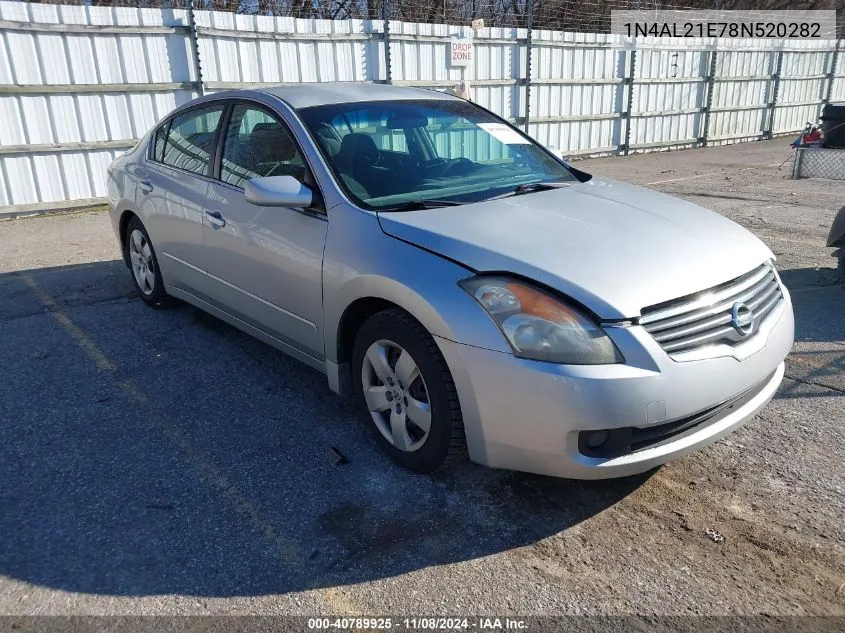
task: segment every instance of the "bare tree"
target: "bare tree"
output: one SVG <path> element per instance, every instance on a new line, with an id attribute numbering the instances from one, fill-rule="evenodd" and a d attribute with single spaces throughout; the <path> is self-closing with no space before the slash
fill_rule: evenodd
<path id="1" fill-rule="evenodd" d="M 391 19 L 427 23 L 468 24 L 473 18 L 483 18 L 488 26 L 527 27 L 528 2 L 533 2 L 533 28 L 588 32 L 606 32 L 610 26 L 610 12 L 615 9 L 705 9 L 744 10 L 837 10 L 840 35 L 845 27 L 845 0 L 193 0 L 196 8 L 249 14 L 272 15 L 284 15 L 302 18 L 315 17 L 333 19 L 365 18 L 377 20 L 382 18 L 382 4 L 386 3 L 387 14 Z M 187 0 L 29 0 L 33 2 L 69 2 L 101 6 L 184 7 Z"/>

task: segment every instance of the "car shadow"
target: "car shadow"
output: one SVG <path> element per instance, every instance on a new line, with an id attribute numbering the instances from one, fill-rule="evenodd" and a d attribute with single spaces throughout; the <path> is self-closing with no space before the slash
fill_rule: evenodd
<path id="1" fill-rule="evenodd" d="M 796 340 L 806 342 L 845 342 L 845 283 L 836 268 L 818 268 L 808 267 L 778 271 L 782 281 L 790 292 L 796 317 Z"/>
<path id="2" fill-rule="evenodd" d="M 777 398 L 840 397 L 844 395 L 841 378 L 845 373 L 845 284 L 836 268 L 816 268 L 808 267 L 779 271 L 781 279 L 790 291 L 795 317 L 795 345 L 787 363 L 787 381 L 781 385 Z"/>
<path id="3" fill-rule="evenodd" d="M 322 375 L 186 304 L 167 311 L 149 309 L 136 297 L 122 262 L 106 262 L 0 274 L 0 419 L 0 575 L 65 591 L 112 595 L 156 595 L 237 596 L 274 594 L 376 580 L 439 565 L 463 562 L 526 546 L 571 528 L 635 491 L 650 475 L 608 481 L 578 482 L 488 469 L 468 464 L 435 476 L 417 476 L 399 469 L 386 459 L 363 431 L 353 401 L 330 394 Z"/>

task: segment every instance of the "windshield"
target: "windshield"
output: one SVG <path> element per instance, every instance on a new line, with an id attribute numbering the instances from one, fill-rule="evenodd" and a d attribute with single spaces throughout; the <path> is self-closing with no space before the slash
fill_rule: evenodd
<path id="1" fill-rule="evenodd" d="M 575 178 L 563 164 L 530 139 L 508 124 L 468 102 L 445 100 L 362 102 L 302 108 L 299 113 L 338 179 L 350 197 L 363 207 L 378 210 L 408 208 L 425 201 L 456 204 L 480 201 L 512 191 L 520 185 L 575 182 Z"/>

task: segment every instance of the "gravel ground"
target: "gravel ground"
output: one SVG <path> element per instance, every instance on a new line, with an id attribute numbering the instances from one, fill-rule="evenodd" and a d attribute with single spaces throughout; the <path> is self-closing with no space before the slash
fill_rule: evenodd
<path id="1" fill-rule="evenodd" d="M 414 476 L 394 468 L 363 435 L 350 402 L 329 393 L 324 377 L 191 307 L 153 312 L 134 296 L 105 213 L 87 213 L 0 222 L 0 604 L 0 613 L 9 614 L 632 614 L 845 614 L 845 293 L 823 240 L 837 209 L 845 203 L 845 182 L 788 179 L 786 140 L 736 146 L 583 161 L 578 168 L 656 188 L 714 209 L 757 233 L 779 257 L 778 266 L 796 304 L 797 339 L 780 392 L 763 413 L 725 441 L 644 476 L 614 481 L 576 482 L 486 469 L 468 464 L 437 477 Z M 338 448 L 350 462 L 334 466 L 328 447 Z M 708 539 L 708 528 L 725 535 L 724 543 Z"/>

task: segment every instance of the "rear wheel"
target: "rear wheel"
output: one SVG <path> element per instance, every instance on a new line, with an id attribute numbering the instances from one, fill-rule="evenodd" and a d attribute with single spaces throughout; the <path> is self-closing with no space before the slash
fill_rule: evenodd
<path id="1" fill-rule="evenodd" d="M 353 358 L 353 382 L 365 420 L 380 446 L 394 461 L 415 472 L 430 473 L 466 459 L 466 442 L 457 391 L 445 360 L 433 339 L 423 326 L 401 310 L 391 309 L 372 316 L 362 325 L 355 339 Z"/>
<path id="2" fill-rule="evenodd" d="M 154 249 L 148 234 L 142 223 L 137 217 L 133 217 L 129 222 L 126 229 L 126 245 L 129 261 L 129 265 L 134 283 L 142 299 L 149 305 L 156 308 L 170 307 L 173 301 L 166 293 Z"/>

